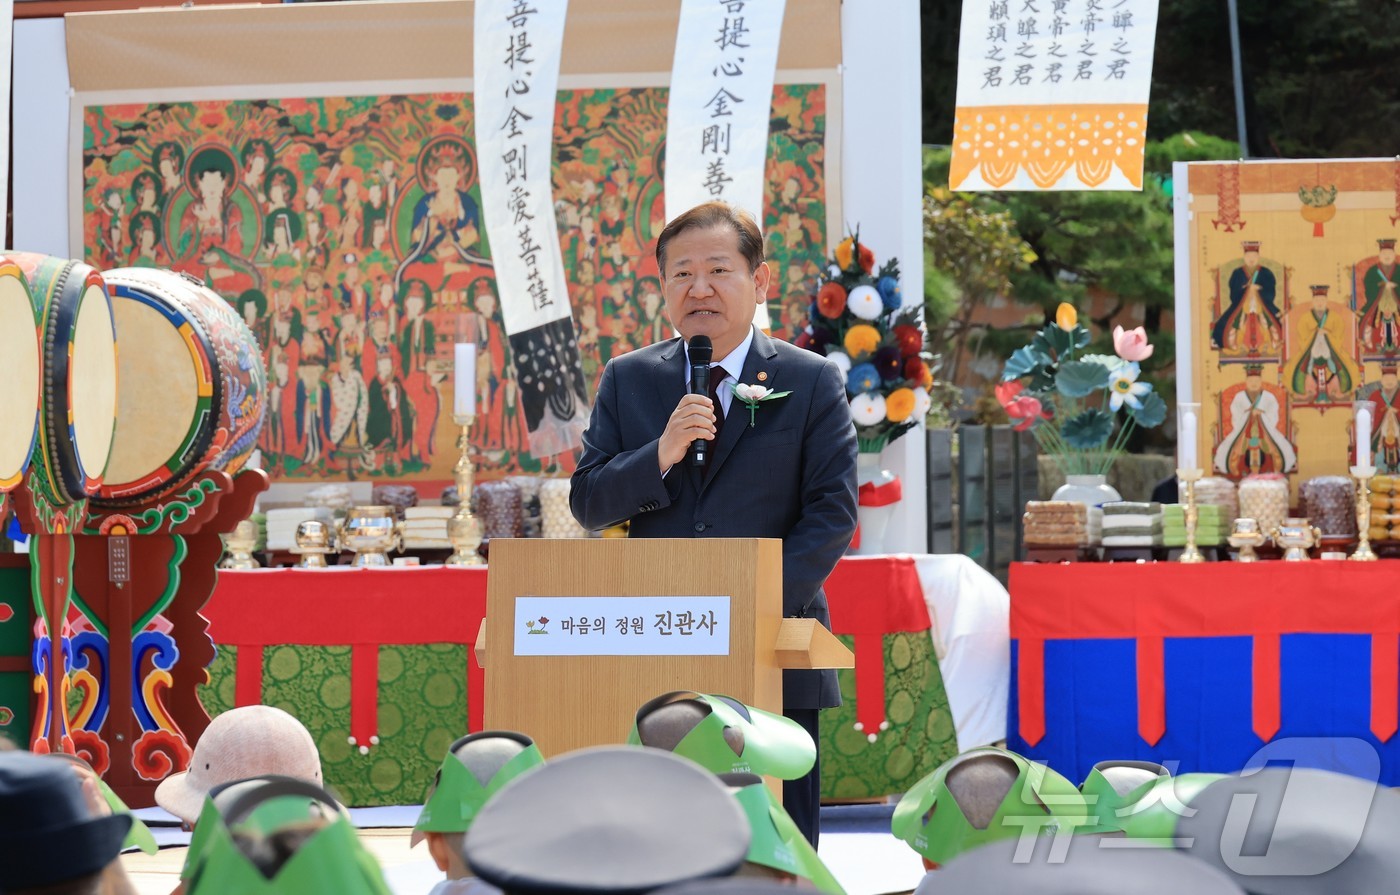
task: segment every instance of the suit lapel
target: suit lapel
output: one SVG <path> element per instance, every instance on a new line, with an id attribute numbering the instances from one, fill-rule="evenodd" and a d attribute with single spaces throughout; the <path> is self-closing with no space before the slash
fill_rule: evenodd
<path id="1" fill-rule="evenodd" d="M 700 487 L 701 494 L 719 473 L 720 469 L 750 426 L 748 408 L 734 395 L 711 461 L 711 466 Z M 776 389 L 778 369 L 775 349 L 770 338 L 759 330 L 755 330 L 754 338 L 738 380 L 738 384 L 762 384 L 767 387 Z M 760 380 L 758 376 L 760 372 L 766 373 L 765 379 Z"/>

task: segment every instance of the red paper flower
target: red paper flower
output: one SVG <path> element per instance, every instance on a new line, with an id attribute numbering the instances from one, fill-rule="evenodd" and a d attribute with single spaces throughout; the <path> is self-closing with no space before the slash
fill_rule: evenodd
<path id="1" fill-rule="evenodd" d="M 110 766 L 110 754 L 108 744 L 94 731 L 83 729 L 74 730 L 72 736 L 76 749 L 76 755 L 86 761 L 99 776 L 105 775 Z"/>
<path id="2" fill-rule="evenodd" d="M 1000 383 L 995 389 L 996 398 L 1014 422 L 1013 431 L 1027 431 L 1040 419 L 1050 419 L 1050 413 L 1045 410 L 1038 399 L 1022 395 L 1023 385 L 1018 381 Z"/>
<path id="3" fill-rule="evenodd" d="M 830 319 L 839 319 L 845 311 L 847 300 L 847 292 L 839 283 L 832 281 L 824 284 L 819 291 L 817 298 L 817 307 L 820 314 Z"/>
<path id="4" fill-rule="evenodd" d="M 914 357 L 907 360 L 904 367 L 904 376 L 917 387 L 929 388 L 933 383 L 932 374 L 927 365 L 918 357 Z"/>
<path id="5" fill-rule="evenodd" d="M 922 333 L 917 327 L 902 323 L 894 328 L 894 333 L 902 355 L 909 357 L 916 356 L 922 350 L 924 341 Z"/>
<path id="6" fill-rule="evenodd" d="M 873 270 L 875 263 L 875 257 L 872 250 L 862 243 L 859 247 L 859 261 L 861 268 L 865 273 L 870 274 Z"/>

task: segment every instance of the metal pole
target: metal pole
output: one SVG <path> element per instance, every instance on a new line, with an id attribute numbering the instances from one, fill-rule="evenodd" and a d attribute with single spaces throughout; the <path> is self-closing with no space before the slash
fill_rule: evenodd
<path id="1" fill-rule="evenodd" d="M 1242 159 L 1249 159 L 1249 152 L 1245 114 L 1245 106 L 1237 0 L 1227 0 L 1231 49 L 1233 82 L 1238 139 Z"/>

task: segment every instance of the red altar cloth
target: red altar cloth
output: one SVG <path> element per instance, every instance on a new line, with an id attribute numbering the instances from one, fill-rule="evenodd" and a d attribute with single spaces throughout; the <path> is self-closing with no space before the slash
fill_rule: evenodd
<path id="1" fill-rule="evenodd" d="M 457 643 L 472 646 L 486 611 L 486 568 L 429 567 L 380 569 L 331 568 L 322 570 L 291 569 L 220 572 L 214 593 L 204 610 L 213 643 L 238 647 L 235 694 L 237 706 L 261 702 L 264 647 L 286 644 L 351 647 L 351 736 L 366 745 L 377 732 L 378 646 L 385 644 Z M 906 555 L 843 558 L 825 585 L 835 633 L 854 636 L 858 719 L 867 731 L 878 732 L 885 713 L 883 636 L 889 633 L 927 631 L 932 625 L 913 558 Z M 483 729 L 485 678 L 470 648 L 466 672 L 469 730 Z"/>
<path id="2" fill-rule="evenodd" d="M 378 645 L 387 644 L 474 643 L 486 610 L 486 567 L 436 567 L 373 569 L 337 567 L 320 570 L 289 569 L 246 571 L 220 571 L 215 591 L 202 613 L 209 621 L 209 635 L 217 646 L 238 646 L 235 699 L 238 706 L 261 702 L 264 647 L 275 645 L 351 646 L 351 736 L 366 746 L 377 731 Z M 470 647 L 466 669 L 469 730 L 483 729 L 485 678 Z"/>
<path id="3" fill-rule="evenodd" d="M 1017 684 L 1021 736 L 1032 746 L 1045 736 L 1044 642 L 1049 639 L 1136 639 L 1138 731 L 1145 742 L 1156 745 L 1166 730 L 1163 638 L 1252 637 L 1252 728 L 1266 742 L 1280 729 L 1280 636 L 1287 634 L 1363 634 L 1371 637 L 1370 728 L 1382 742 L 1396 734 L 1400 660 L 1400 562 L 1311 561 L 1303 563 L 1152 563 L 1016 564 L 1010 569 L 1010 637 L 1018 643 Z"/>

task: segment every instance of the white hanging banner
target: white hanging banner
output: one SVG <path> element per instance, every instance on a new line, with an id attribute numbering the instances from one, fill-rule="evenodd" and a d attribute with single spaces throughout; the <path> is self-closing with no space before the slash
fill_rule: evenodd
<path id="1" fill-rule="evenodd" d="M 957 190 L 1040 190 L 1141 189 L 1158 0 L 963 0 L 950 187 Z"/>
<path id="2" fill-rule="evenodd" d="M 669 96 L 665 164 L 665 213 L 668 221 L 699 203 L 721 200 L 748 212 L 762 225 L 770 114 L 785 0 L 682 0 Z M 760 305 L 754 322 L 764 329 L 770 328 L 766 305 Z"/>
<path id="3" fill-rule="evenodd" d="M 587 399 L 563 267 L 554 209 L 551 172 L 555 105 L 568 0 L 476 0 L 474 16 L 474 114 L 483 217 L 501 300 L 503 322 L 516 366 L 532 451 L 539 458 L 578 448 L 587 419 Z"/>

